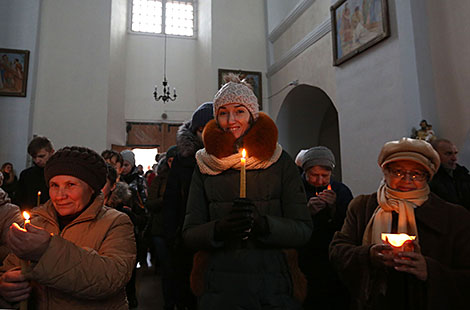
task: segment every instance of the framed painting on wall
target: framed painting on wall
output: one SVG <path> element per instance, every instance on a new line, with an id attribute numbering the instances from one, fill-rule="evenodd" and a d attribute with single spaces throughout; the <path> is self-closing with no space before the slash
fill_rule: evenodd
<path id="1" fill-rule="evenodd" d="M 248 71 L 229 69 L 218 69 L 218 90 L 224 84 L 226 83 L 225 79 L 226 75 L 231 73 L 238 74 L 241 80 L 246 80 L 252 87 L 254 93 L 258 100 L 259 110 L 263 110 L 262 99 L 262 79 L 261 72 Z"/>
<path id="2" fill-rule="evenodd" d="M 26 97 L 27 79 L 28 75 L 29 57 L 30 52 L 27 50 L 20 50 L 0 48 L 0 96 L 13 96 Z"/>
<path id="3" fill-rule="evenodd" d="M 344 62 L 390 36 L 389 17 L 387 0 L 340 0 L 330 7 L 331 14 L 333 51 L 333 64 L 336 66 Z"/>

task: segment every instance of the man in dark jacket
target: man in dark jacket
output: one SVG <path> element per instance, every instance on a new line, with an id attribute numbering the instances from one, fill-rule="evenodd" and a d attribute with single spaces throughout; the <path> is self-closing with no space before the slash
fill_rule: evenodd
<path id="1" fill-rule="evenodd" d="M 213 118 L 213 107 L 212 102 L 206 102 L 199 106 L 193 114 L 191 120 L 180 126 L 177 135 L 177 155 L 174 159 L 169 174 L 163 201 L 164 231 L 167 243 L 170 248 L 175 275 L 175 280 L 177 287 L 178 300 L 181 302 L 181 306 L 190 309 L 196 309 L 196 299 L 192 294 L 189 287 L 189 277 L 192 266 L 192 260 L 193 252 L 183 245 L 181 232 L 186 211 L 186 207 L 192 175 L 196 164 L 195 154 L 198 150 L 203 148 L 202 135 L 203 130 L 207 122 Z"/>
<path id="2" fill-rule="evenodd" d="M 30 142 L 27 149 L 28 153 L 33 159 L 34 166 L 27 168 L 21 172 L 18 185 L 18 190 L 15 201 L 15 204 L 19 205 L 22 210 L 27 209 L 31 209 L 37 205 L 38 195 L 41 204 L 45 203 L 49 198 L 49 192 L 45 182 L 44 173 L 44 168 L 48 160 L 54 153 L 54 149 L 52 143 L 48 138 L 41 136 L 35 136 Z"/>
<path id="3" fill-rule="evenodd" d="M 431 181 L 430 184 L 431 191 L 447 201 L 464 206 L 468 210 L 470 210 L 470 175 L 468 169 L 457 164 L 457 157 L 458 151 L 456 146 L 450 141 L 446 139 L 437 139 L 431 144 L 438 153 L 441 161 L 441 164 L 438 171 Z"/>

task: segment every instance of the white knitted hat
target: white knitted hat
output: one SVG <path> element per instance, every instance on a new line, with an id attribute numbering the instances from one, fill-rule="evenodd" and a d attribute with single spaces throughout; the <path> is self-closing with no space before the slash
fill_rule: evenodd
<path id="1" fill-rule="evenodd" d="M 240 81 L 237 75 L 230 76 L 231 81 L 223 85 L 220 89 L 216 94 L 214 98 L 214 117 L 217 118 L 217 113 L 220 107 L 232 103 L 237 103 L 243 105 L 249 110 L 255 121 L 258 117 L 259 113 L 259 106 L 257 98 L 254 94 L 250 87 L 246 84 Z"/>

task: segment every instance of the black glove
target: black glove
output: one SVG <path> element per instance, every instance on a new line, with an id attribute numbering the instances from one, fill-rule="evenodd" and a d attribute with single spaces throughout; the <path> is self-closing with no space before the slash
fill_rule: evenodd
<path id="1" fill-rule="evenodd" d="M 215 231 L 214 240 L 221 241 L 233 239 L 243 239 L 248 236 L 253 225 L 253 206 L 252 202 L 246 199 L 239 198 L 234 201 L 232 209 L 229 214 L 225 217 L 219 220 L 215 224 Z"/>

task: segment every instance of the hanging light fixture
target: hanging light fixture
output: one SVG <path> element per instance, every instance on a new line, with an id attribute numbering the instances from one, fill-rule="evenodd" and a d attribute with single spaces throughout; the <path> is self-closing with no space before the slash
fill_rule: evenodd
<path id="1" fill-rule="evenodd" d="M 155 86 L 155 90 L 153 94 L 154 96 L 155 101 L 163 100 L 163 103 L 167 103 L 169 100 L 173 101 L 177 98 L 176 90 L 177 89 L 173 88 L 173 96 L 170 95 L 170 89 L 171 89 L 166 78 L 166 60 L 167 40 L 167 35 L 165 32 L 164 51 L 164 76 L 162 84 L 163 84 L 163 93 L 160 95 L 158 95 L 157 88 L 157 86 Z"/>

